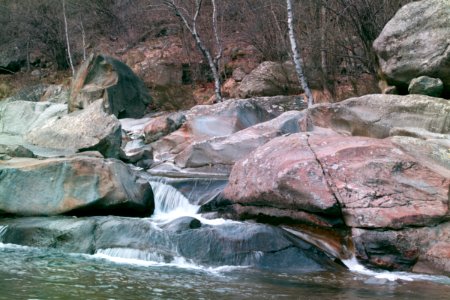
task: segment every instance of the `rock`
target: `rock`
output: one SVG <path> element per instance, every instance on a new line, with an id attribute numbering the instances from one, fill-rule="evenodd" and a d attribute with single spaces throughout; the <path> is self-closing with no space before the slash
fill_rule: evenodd
<path id="1" fill-rule="evenodd" d="M 191 217 L 180 217 L 168 223 L 163 224 L 161 227 L 165 230 L 174 232 L 178 233 L 191 229 L 196 229 L 201 227 L 202 225 L 201 221 L 195 218 Z"/>
<path id="2" fill-rule="evenodd" d="M 41 127 L 48 122 L 54 121 L 66 114 L 67 114 L 67 105 L 61 104 L 54 104 L 47 102 L 41 102 L 19 101 L 20 100 L 11 102 L 7 101 L 0 103 L 0 133 L 2 134 L 22 136 L 31 130 Z"/>
<path id="3" fill-rule="evenodd" d="M 351 98 L 341 102 L 332 104 L 322 104 L 314 105 L 308 112 L 313 123 L 318 126 L 331 128 L 346 135 L 363 136 L 378 138 L 384 138 L 389 136 L 390 130 L 396 127 L 413 127 L 423 129 L 433 133 L 449 134 L 450 130 L 450 102 L 446 100 L 420 95 L 406 95 L 408 96 L 374 94 L 355 98 Z"/>
<path id="4" fill-rule="evenodd" d="M 383 89 L 382 93 L 384 94 L 388 94 L 395 95 L 399 94 L 398 91 L 397 87 L 393 86 L 387 86 L 387 87 Z"/>
<path id="5" fill-rule="evenodd" d="M 18 157 L 33 158 L 37 156 L 31 150 L 27 148 L 22 145 L 6 145 L 0 144 L 0 154 L 3 155 L 7 155 L 11 157 Z"/>
<path id="6" fill-rule="evenodd" d="M 416 138 L 409 136 L 393 136 L 390 140 L 393 144 L 421 163 L 424 166 L 446 178 L 450 178 L 450 135 L 443 135 L 446 139 L 426 139 Z M 442 141 L 448 142 L 445 145 Z"/>
<path id="7" fill-rule="evenodd" d="M 415 272 L 448 275 L 450 274 L 450 223 L 448 222 L 433 227 L 411 228 L 406 228 L 402 230 L 389 230 L 379 231 L 355 228 L 352 231 L 353 238 L 355 245 L 356 254 L 361 261 L 374 267 L 392 270 L 414 271 Z"/>
<path id="8" fill-rule="evenodd" d="M 199 105 L 194 107 L 186 113 L 186 122 L 177 130 L 153 143 L 154 155 L 155 160 L 173 160 L 173 158 L 191 144 L 195 142 L 199 142 L 214 137 L 227 136 L 233 133 L 251 126 L 258 123 L 266 121 L 273 118 L 274 114 L 268 112 L 257 104 L 256 101 L 242 100 L 229 100 L 213 105 Z"/>
<path id="9" fill-rule="evenodd" d="M 291 93 L 295 94 L 300 92 L 298 82 L 293 64 L 289 63 L 281 63 L 266 61 L 261 64 L 249 74 L 244 77 L 240 84 L 238 91 L 239 98 L 247 98 L 255 96 L 266 96 L 285 95 Z"/>
<path id="10" fill-rule="evenodd" d="M 307 134 L 300 133 L 276 138 L 254 151 L 244 159 L 235 164 L 230 175 L 229 184 L 224 191 L 224 198 L 228 200 L 233 207 L 230 215 L 238 216 L 239 219 L 253 218 L 266 219 L 305 223 L 328 227 L 341 223 L 338 203 L 329 187 L 320 164 L 317 160 L 314 153 L 309 145 Z"/>
<path id="11" fill-rule="evenodd" d="M 175 163 L 182 168 L 192 168 L 218 164 L 231 165 L 244 157 L 252 151 L 276 137 L 285 134 L 300 132 L 300 127 L 299 122 L 307 118 L 304 113 L 296 111 L 291 111 L 283 114 L 276 118 L 266 122 L 260 123 L 239 131 L 233 133 L 226 137 L 216 137 L 201 141 L 192 143 L 175 157 Z"/>
<path id="12" fill-rule="evenodd" d="M 50 120 L 40 127 L 35 128 L 26 134 L 25 139 L 28 143 L 42 147 L 58 149 L 74 149 L 82 151 L 97 150 L 106 157 L 118 157 L 121 143 L 121 130 L 120 123 L 116 117 L 105 112 L 103 108 L 103 100 L 98 100 L 83 110 L 71 113 L 60 118 Z"/>
<path id="13" fill-rule="evenodd" d="M 318 160 L 322 166 L 330 186 L 339 202 L 346 225 L 350 227 L 371 228 L 385 229 L 390 228 L 399 229 L 412 226 L 431 226 L 439 223 L 448 218 L 449 210 L 449 196 L 450 178 L 436 171 L 401 149 L 395 146 L 389 138 L 381 140 L 362 137 L 354 137 L 332 136 L 324 138 L 319 136 L 312 135 L 309 142 Z"/>
<path id="14" fill-rule="evenodd" d="M 145 138 L 145 143 L 150 143 L 156 141 L 162 137 L 178 129 L 183 125 L 186 120 L 186 117 L 183 112 L 178 112 L 176 113 L 170 113 L 151 119 L 145 126 L 143 131 Z"/>
<path id="15" fill-rule="evenodd" d="M 82 253 L 93 254 L 95 251 L 95 237 L 94 232 L 97 225 L 97 218 L 91 218 L 55 217 L 29 217 L 27 218 L 6 219 L 4 218 L 0 219 L 2 224 L 6 224 L 7 228 L 0 240 L 5 243 L 12 243 L 27 246 L 45 248 L 55 248 L 70 253 Z"/>
<path id="16" fill-rule="evenodd" d="M 421 76 L 411 80 L 411 81 L 408 88 L 408 92 L 411 94 L 417 94 L 426 95 L 434 97 L 440 97 L 442 93 L 443 89 L 443 82 L 438 78 L 433 78 L 426 76 Z"/>
<path id="17" fill-rule="evenodd" d="M 108 111 L 119 118 L 137 118 L 141 117 L 145 114 L 147 107 L 152 101 L 144 84 L 132 71 L 127 65 L 111 57 L 100 55 L 96 56 L 92 55 L 81 65 L 73 82 L 69 102 L 69 113 L 80 109 L 84 109 L 90 104 L 102 97 L 105 101 Z"/>
<path id="18" fill-rule="evenodd" d="M 450 85 L 450 51 L 448 38 L 450 35 L 450 18 L 447 17 L 450 13 L 450 3 L 447 1 L 435 0 L 426 0 L 422 1 L 416 1 L 403 6 L 396 14 L 386 25 L 378 38 L 374 41 L 374 49 L 378 56 L 382 71 L 389 83 L 398 86 L 405 91 L 410 81 L 414 78 L 424 75 L 441 79 L 446 87 L 444 88 L 449 89 Z"/>
<path id="19" fill-rule="evenodd" d="M 17 45 L 11 44 L 3 44 L 0 48 L 0 74 L 4 73 L 8 74 L 20 71 L 23 66 L 25 66 L 26 60 L 26 54 L 21 52 Z"/>
<path id="20" fill-rule="evenodd" d="M 1 219 L 0 225 L 7 226 L 1 242 L 14 244 L 62 249 L 68 252 L 99 253 L 120 257 L 171 263 L 181 257 L 193 263 L 205 266 L 221 266 L 225 265 L 240 266 L 251 266 L 262 269 L 301 273 L 344 269 L 315 247 L 295 237 L 276 227 L 260 224 L 229 222 L 216 226 L 202 226 L 198 228 L 179 231 L 163 230 L 147 219 L 108 217 L 82 218 L 55 217 L 53 218 L 35 218 Z"/>
<path id="21" fill-rule="evenodd" d="M 36 69 L 37 70 L 33 70 L 31 73 L 32 76 L 36 77 L 40 77 L 42 75 L 40 70 Z"/>
<path id="22" fill-rule="evenodd" d="M 83 156 L 77 156 L 66 158 L 58 158 L 43 160 L 20 158 L 15 158 L 8 161 L 0 161 L 0 214 L 28 216 L 65 214 L 80 215 L 112 214 L 140 216 L 149 216 L 153 211 L 154 207 L 152 190 L 148 182 L 140 178 L 123 163 L 117 160 Z"/>
<path id="23" fill-rule="evenodd" d="M 245 77 L 247 75 L 242 68 L 237 67 L 239 68 L 234 69 L 232 75 L 232 79 L 233 79 L 237 82 L 241 82 Z"/>
<path id="24" fill-rule="evenodd" d="M 36 102 L 41 101 L 42 98 L 49 86 L 45 84 L 36 84 L 38 85 L 28 86 L 24 88 L 23 88 L 17 92 L 17 93 L 6 99 L 8 101 L 27 101 Z"/>
<path id="25" fill-rule="evenodd" d="M 50 85 L 46 88 L 45 92 L 41 98 L 40 101 L 46 101 L 50 102 L 55 103 L 67 104 L 69 99 L 69 90 L 65 87 L 62 85 Z"/>

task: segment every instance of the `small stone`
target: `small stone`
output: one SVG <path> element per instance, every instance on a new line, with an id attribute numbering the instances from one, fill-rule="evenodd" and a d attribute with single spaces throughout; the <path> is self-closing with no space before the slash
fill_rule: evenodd
<path id="1" fill-rule="evenodd" d="M 443 91 L 443 84 L 442 80 L 438 78 L 434 78 L 426 76 L 419 76 L 421 77 L 414 78 L 410 83 L 408 88 L 408 92 L 411 94 L 419 94 L 431 96 L 436 97 L 440 97 Z"/>

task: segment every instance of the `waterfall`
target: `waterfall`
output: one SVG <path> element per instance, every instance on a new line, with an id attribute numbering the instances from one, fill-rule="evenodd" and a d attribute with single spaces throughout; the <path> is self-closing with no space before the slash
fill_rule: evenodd
<path id="1" fill-rule="evenodd" d="M 164 178 L 160 178 L 157 180 L 154 178 L 149 181 L 152 187 L 154 195 L 155 209 L 151 219 L 158 224 L 162 224 L 170 222 L 178 218 L 187 216 L 195 218 L 201 221 L 202 223 L 210 225 L 219 225 L 226 222 L 231 223 L 235 221 L 225 220 L 221 218 L 215 219 L 205 219 L 201 214 L 197 213 L 200 207 L 199 205 L 191 204 L 185 196 L 171 185 L 167 184 Z"/>
<path id="2" fill-rule="evenodd" d="M 200 206 L 190 204 L 188 199 L 184 195 L 178 191 L 173 187 L 161 180 L 162 181 L 149 181 L 153 189 L 155 205 L 155 209 L 152 218 L 154 220 L 157 222 L 169 222 L 180 217 L 185 216 L 197 217 L 197 212 Z"/>
<path id="3" fill-rule="evenodd" d="M 3 240 L 3 237 L 7 230 L 8 226 L 6 226 L 0 225 L 0 244 Z"/>

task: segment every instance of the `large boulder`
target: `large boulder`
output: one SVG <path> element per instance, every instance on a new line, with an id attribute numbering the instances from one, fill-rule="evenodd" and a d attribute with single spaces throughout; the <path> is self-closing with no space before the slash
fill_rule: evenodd
<path id="1" fill-rule="evenodd" d="M 229 185 L 224 189 L 225 206 L 229 200 L 231 206 L 224 209 L 226 215 L 241 219 L 254 218 L 267 221 L 274 220 L 305 223 L 328 227 L 338 224 L 342 224 L 340 217 L 340 212 L 338 203 L 330 188 L 321 166 L 310 146 L 308 140 L 308 136 L 305 132 L 277 138 L 262 146 L 240 161 L 233 168 L 229 180 Z"/>
<path id="2" fill-rule="evenodd" d="M 249 74 L 244 77 L 239 86 L 238 91 L 239 98 L 247 98 L 257 96 L 271 96 L 291 94 L 300 92 L 297 78 L 296 77 L 295 69 L 291 62 L 283 63 L 267 61 L 261 64 Z"/>
<path id="3" fill-rule="evenodd" d="M 141 117 L 145 114 L 147 107 L 151 102 L 151 98 L 144 84 L 133 72 L 127 65 L 113 58 L 102 55 L 91 55 L 81 66 L 73 82 L 69 102 L 69 113 L 81 109 L 85 109 L 89 104 L 100 98 L 104 99 L 109 112 L 120 118 L 137 118 Z"/>
<path id="4" fill-rule="evenodd" d="M 190 145 L 175 157 L 175 163 L 181 167 L 191 167 L 191 168 L 217 164 L 232 165 L 237 161 L 243 158 L 252 151 L 276 137 L 285 134 L 300 132 L 300 123 L 306 119 L 306 114 L 298 111 L 291 111 L 285 113 L 274 119 L 261 123 L 252 126 L 234 133 L 226 137 L 216 137 L 190 144 Z"/>
<path id="5" fill-rule="evenodd" d="M 339 103 L 329 104 L 319 104 L 312 107 L 308 112 L 314 124 L 318 126 L 331 128 L 344 134 L 380 138 L 388 137 L 394 128 L 413 127 L 426 130 L 432 133 L 437 133 L 448 134 L 450 131 L 450 102 L 446 100 L 422 95 L 409 95 L 405 96 L 374 94 L 355 98 L 348 99 Z"/>
<path id="6" fill-rule="evenodd" d="M 14 101 L 7 101 L 3 102 L 0 102 L 0 134 L 22 136 L 31 130 L 43 126 L 46 122 L 53 121 L 67 114 L 67 105 L 63 104 L 57 104 L 46 102 L 15 101 Z"/>
<path id="7" fill-rule="evenodd" d="M 350 227 L 371 228 L 377 229 L 390 228 L 399 229 L 412 226 L 431 226 L 439 223 L 447 219 L 449 215 L 449 196 L 450 178 L 444 173 L 437 171 L 432 164 L 425 164 L 408 154 L 408 149 L 404 150 L 398 147 L 389 139 L 375 139 L 363 137 L 348 137 L 338 136 L 325 138 L 313 135 L 309 140 L 311 146 L 322 166 L 330 186 L 339 202 L 346 225 Z M 431 157 L 435 153 L 427 153 Z"/>
<path id="8" fill-rule="evenodd" d="M 118 157 L 121 143 L 121 127 L 120 123 L 116 117 L 105 112 L 103 105 L 103 100 L 99 99 L 81 111 L 77 111 L 64 116 L 58 119 L 51 119 L 42 126 L 36 128 L 30 131 L 26 134 L 25 139 L 28 143 L 42 147 L 58 149 L 73 149 L 82 151 L 93 150 L 97 150 L 106 157 Z"/>
<path id="9" fill-rule="evenodd" d="M 267 121 L 275 117 L 275 114 L 270 112 L 259 106 L 256 101 L 244 100 L 231 100 L 212 105 L 199 105 L 186 112 L 186 122 L 177 130 L 153 143 L 154 155 L 156 160 L 173 160 L 176 155 L 193 143 L 203 141 L 215 137 L 223 137 L 261 122 Z"/>
<path id="10" fill-rule="evenodd" d="M 83 156 L 60 158 L 41 160 L 26 158 L 16 158 L 6 161 L 0 161 L 0 214 L 29 216 L 38 215 L 48 215 L 67 214 L 82 215 L 111 214 L 145 216 L 151 215 L 154 207 L 152 190 L 148 182 L 142 179 L 123 163 L 117 160 Z"/>
<path id="11" fill-rule="evenodd" d="M 374 48 L 378 56 L 382 71 L 389 83 L 396 85 L 405 91 L 412 79 L 424 75 L 441 79 L 443 82 L 448 93 L 450 86 L 450 49 L 449 45 L 450 27 L 450 2 L 439 0 L 424 0 L 410 3 L 401 8 L 391 20 L 386 25 L 378 38 L 374 41 Z"/>
<path id="12" fill-rule="evenodd" d="M 313 224 L 321 226 L 333 226 L 340 223 L 341 213 L 344 222 L 349 227 L 372 228 L 377 229 L 390 228 L 399 229 L 411 226 L 432 226 L 446 220 L 449 215 L 449 202 L 450 172 L 441 161 L 448 161 L 448 152 L 446 148 L 437 144 L 427 146 L 419 142 L 414 142 L 415 138 L 395 137 L 381 140 L 363 137 L 350 137 L 323 130 L 309 133 L 301 133 L 280 137 L 258 148 L 244 159 L 235 164 L 230 175 L 229 184 L 224 191 L 224 200 L 211 204 L 233 218 L 254 218 L 262 220 L 278 220 Z M 416 150 L 409 150 L 407 140 L 413 145 L 417 144 Z"/>

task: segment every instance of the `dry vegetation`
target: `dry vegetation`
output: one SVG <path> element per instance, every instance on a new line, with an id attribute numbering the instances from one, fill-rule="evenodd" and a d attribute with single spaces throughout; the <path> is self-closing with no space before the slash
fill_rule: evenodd
<path id="1" fill-rule="evenodd" d="M 378 66 L 371 44 L 399 7 L 412 0 L 298 0 L 294 1 L 295 26 L 301 52 L 304 58 L 305 72 L 312 88 L 333 99 L 342 99 L 349 96 L 377 91 L 376 83 Z M 136 52 L 140 45 L 148 43 L 156 39 L 163 40 L 176 37 L 182 43 L 183 53 L 179 58 L 180 62 L 192 66 L 185 89 L 204 86 L 211 78 L 201 65 L 192 63 L 203 60 L 190 34 L 170 8 L 161 0 L 66 0 L 66 10 L 72 54 L 75 66 L 82 61 L 85 52 L 102 51 L 123 58 L 131 50 Z M 15 49 L 15 53 L 23 58 L 20 65 L 7 72 L 0 70 L 4 74 L 21 71 L 20 75 L 1 77 L 0 97 L 9 94 L 24 81 L 30 80 L 32 84 L 36 77 L 23 75 L 37 69 L 52 72 L 69 69 L 61 0 L 0 0 L 0 57 L 10 49 Z M 287 30 L 285 1 L 277 0 L 217 0 L 218 8 L 217 23 L 224 54 L 219 67 L 222 79 L 228 78 L 235 67 L 242 64 L 244 69 L 265 60 L 285 61 L 290 59 Z M 197 21 L 197 28 L 208 49 L 215 53 L 217 47 L 210 24 L 212 9 L 211 1 L 205 0 Z M 155 92 L 161 95 L 162 102 L 168 101 L 176 93 L 188 93 L 182 89 L 172 91 L 163 87 L 156 87 Z M 195 0 L 178 1 L 186 15 L 194 15 Z M 184 97 L 189 105 L 196 103 L 195 97 Z M 184 106 L 179 103 L 167 103 L 169 107 L 177 108 Z M 45 80 L 56 77 L 48 75 Z"/>

